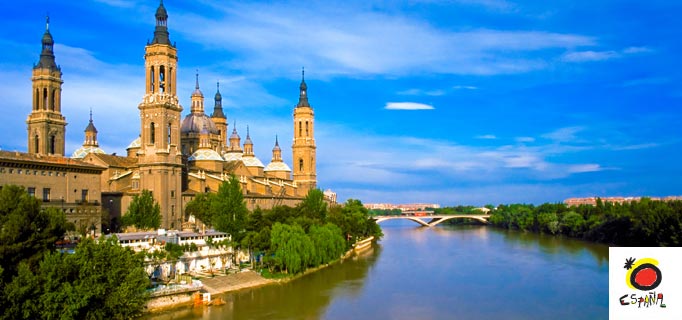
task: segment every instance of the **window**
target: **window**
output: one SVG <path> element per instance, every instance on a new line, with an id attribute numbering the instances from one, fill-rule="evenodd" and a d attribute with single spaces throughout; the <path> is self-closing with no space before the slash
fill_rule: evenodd
<path id="1" fill-rule="evenodd" d="M 167 141 L 169 145 L 172 143 L 171 136 L 171 123 L 168 123 L 167 132 Z"/>
<path id="2" fill-rule="evenodd" d="M 50 101 L 50 109 L 53 111 L 55 111 L 55 101 L 56 89 L 54 89 L 51 94 Z"/>
<path id="3" fill-rule="evenodd" d="M 83 189 L 82 191 L 81 198 L 82 202 L 88 202 L 88 191 L 87 189 Z"/>
<path id="4" fill-rule="evenodd" d="M 301 159 L 299 159 L 299 171 L 303 171 L 304 169 L 304 161 Z"/>
<path id="5" fill-rule="evenodd" d="M 154 144 L 155 142 L 155 126 L 154 122 L 151 122 L 150 125 L 150 143 Z"/>
<path id="6" fill-rule="evenodd" d="M 50 200 L 50 188 L 43 188 L 43 202 L 49 202 Z"/>
<path id="7" fill-rule="evenodd" d="M 175 191 L 173 190 L 171 190 L 170 194 L 171 198 L 175 198 Z"/>
<path id="8" fill-rule="evenodd" d="M 302 136 L 302 123 L 303 122 L 299 121 L 299 130 L 298 135 L 299 137 Z"/>
<path id="9" fill-rule="evenodd" d="M 29 187 L 28 189 L 27 187 L 27 191 L 29 195 L 29 196 L 34 197 L 35 197 L 35 187 Z"/>
<path id="10" fill-rule="evenodd" d="M 22 172 L 23 174 L 22 169 L 18 169 L 17 172 L 18 174 L 22 174 Z"/>
<path id="11" fill-rule="evenodd" d="M 149 76 L 150 82 L 150 92 L 153 93 L 154 93 L 155 89 L 154 79 L 155 77 L 154 67 L 152 65 L 150 68 L 150 78 Z"/>
<path id="12" fill-rule="evenodd" d="M 136 190 L 139 189 L 139 181 L 137 180 L 133 180 L 132 183 L 132 189 Z"/>
<path id="13" fill-rule="evenodd" d="M 165 85 L 166 79 L 165 70 L 165 66 L 160 66 L 159 75 L 159 80 L 160 92 L 163 93 L 165 92 Z"/>
<path id="14" fill-rule="evenodd" d="M 305 124 L 305 128 L 306 136 L 309 136 L 309 132 L 308 121 L 306 121 Z"/>
<path id="15" fill-rule="evenodd" d="M 53 134 L 50 138 L 50 145 L 49 152 L 50 154 L 54 154 L 55 152 L 55 146 L 56 138 Z"/>
<path id="16" fill-rule="evenodd" d="M 42 108 L 43 110 L 47 110 L 48 108 L 48 97 L 47 88 L 44 88 L 43 91 L 43 104 Z"/>
<path id="17" fill-rule="evenodd" d="M 39 153 L 39 139 L 38 135 L 35 135 L 34 138 L 34 148 L 36 153 Z"/>

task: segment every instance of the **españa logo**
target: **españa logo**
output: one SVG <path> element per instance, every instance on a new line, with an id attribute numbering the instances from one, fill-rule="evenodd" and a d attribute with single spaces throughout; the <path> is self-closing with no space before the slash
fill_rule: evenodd
<path id="1" fill-rule="evenodd" d="M 624 267 L 627 271 L 625 277 L 626 284 L 630 288 L 645 292 L 643 293 L 628 293 L 620 297 L 620 305 L 627 306 L 637 305 L 638 308 L 647 308 L 655 306 L 662 308 L 667 308 L 663 301 L 663 293 L 659 291 L 658 295 L 654 290 L 661 284 L 663 278 L 661 270 L 658 267 L 658 261 L 652 258 L 644 258 L 637 260 L 631 257 L 626 260 Z"/>

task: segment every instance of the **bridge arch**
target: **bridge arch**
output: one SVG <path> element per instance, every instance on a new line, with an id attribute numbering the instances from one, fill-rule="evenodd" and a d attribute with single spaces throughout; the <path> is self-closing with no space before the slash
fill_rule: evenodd
<path id="1" fill-rule="evenodd" d="M 487 215 L 433 215 L 431 216 L 376 216 L 371 219 L 375 219 L 378 224 L 385 221 L 392 220 L 410 220 L 415 222 L 423 226 L 432 227 L 437 225 L 444 221 L 455 219 L 471 219 L 479 221 L 487 225 L 489 216 Z"/>

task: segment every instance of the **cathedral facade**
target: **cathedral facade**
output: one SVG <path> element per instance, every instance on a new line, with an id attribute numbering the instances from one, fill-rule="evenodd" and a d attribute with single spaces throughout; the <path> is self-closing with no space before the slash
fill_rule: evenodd
<path id="1" fill-rule="evenodd" d="M 313 109 L 308 102 L 307 85 L 303 77 L 299 89 L 299 101 L 293 112 L 294 135 L 292 144 L 293 170 L 283 161 L 278 137 L 275 137 L 272 158 L 267 166 L 256 157 L 248 126 L 243 144 L 235 126 L 228 137 L 229 123 L 222 107 L 222 96 L 217 85 L 212 114 L 206 114 L 205 99 L 196 74 L 195 90 L 191 93 L 189 113 L 183 118 L 183 110 L 177 92 L 178 51 L 169 36 L 167 11 L 161 2 L 155 14 L 156 22 L 153 39 L 145 46 L 144 65 L 145 86 L 142 100 L 138 106 L 140 120 L 138 137 L 132 139 L 125 156 L 105 153 L 99 146 L 92 114 L 86 128 L 83 146 L 74 152 L 68 160 L 90 170 L 99 177 L 97 195 L 101 195 L 100 205 L 109 212 L 116 222 L 126 211 L 133 197 L 149 189 L 161 208 L 162 228 L 180 229 L 188 218 L 184 214 L 184 207 L 196 194 L 217 191 L 220 185 L 234 175 L 240 180 L 247 206 L 251 209 L 258 207 L 269 208 L 278 205 L 295 205 L 303 199 L 309 190 L 317 188 Z M 64 157 L 66 118 L 62 115 L 61 96 L 61 68 L 56 64 L 49 21 L 43 38 L 40 59 L 33 69 L 33 108 L 27 120 L 28 138 L 28 156 L 39 161 L 41 155 L 56 158 Z"/>

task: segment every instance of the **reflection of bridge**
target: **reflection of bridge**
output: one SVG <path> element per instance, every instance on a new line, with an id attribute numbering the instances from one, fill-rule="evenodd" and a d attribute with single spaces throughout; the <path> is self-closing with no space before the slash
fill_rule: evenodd
<path id="1" fill-rule="evenodd" d="M 417 216 L 372 216 L 371 218 L 376 220 L 377 223 L 380 223 L 384 221 L 401 219 L 404 220 L 411 220 L 420 224 L 424 226 L 431 227 L 435 226 L 441 222 L 453 219 L 471 219 L 479 221 L 487 225 L 489 216 L 484 214 L 476 215 L 459 214 L 457 215 L 439 215 Z"/>

